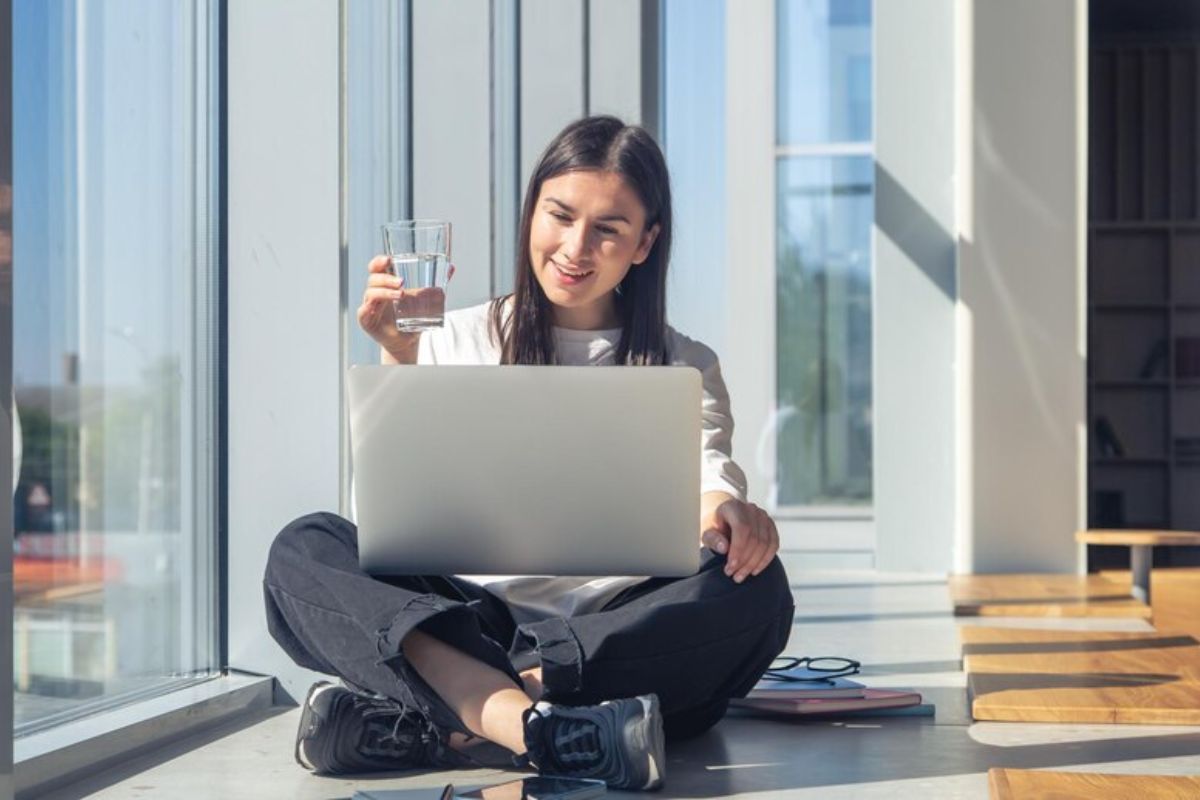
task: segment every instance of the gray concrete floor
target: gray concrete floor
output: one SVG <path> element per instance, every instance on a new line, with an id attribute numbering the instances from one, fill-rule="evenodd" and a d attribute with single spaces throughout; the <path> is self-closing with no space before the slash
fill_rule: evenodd
<path id="1" fill-rule="evenodd" d="M 976 723 L 970 720 L 956 630 L 944 579 L 937 576 L 804 572 L 789 560 L 798 613 L 788 653 L 808 655 L 848 655 L 864 662 L 864 682 L 877 687 L 912 687 L 937 707 L 935 716 L 793 722 L 730 716 L 704 737 L 669 748 L 665 798 L 751 797 L 824 798 L 987 798 L 986 769 L 997 766 L 1152 774 L 1200 774 L 1200 727 Z M 506 773 L 481 771 L 450 773 L 395 774 L 354 781 L 308 775 L 291 760 L 299 709 L 278 709 L 136 759 L 53 794 L 48 798 L 294 798 L 306 800 L 349 798 L 358 790 L 404 790 L 403 799 L 431 800 L 446 782 L 467 786 L 498 782 Z M 984 623 L 1100 630 L 1150 630 L 1142 620 L 1037 620 L 984 621 Z"/>

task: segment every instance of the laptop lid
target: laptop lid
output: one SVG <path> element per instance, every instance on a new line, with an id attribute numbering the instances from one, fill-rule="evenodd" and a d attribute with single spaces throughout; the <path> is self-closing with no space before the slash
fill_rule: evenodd
<path id="1" fill-rule="evenodd" d="M 698 519 L 699 508 L 701 375 L 693 367 L 352 366 L 347 378 L 360 560 L 365 571 L 380 574 L 688 575 L 699 568 Z"/>

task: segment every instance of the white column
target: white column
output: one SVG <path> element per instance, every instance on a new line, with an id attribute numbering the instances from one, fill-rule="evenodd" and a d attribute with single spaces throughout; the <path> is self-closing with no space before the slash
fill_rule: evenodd
<path id="1" fill-rule="evenodd" d="M 775 3 L 770 0 L 740 0 L 726 3 L 726 80 L 725 101 L 726 158 L 725 169 L 727 221 L 725 264 L 725 351 L 720 354 L 735 421 L 734 458 L 747 472 L 750 500 L 765 506 L 770 476 L 755 468 L 758 463 L 766 465 L 769 474 L 776 460 L 774 435 L 762 436 L 774 412 L 776 395 L 775 290 L 776 218 L 775 199 Z M 764 446 L 758 450 L 760 436 Z"/>
<path id="2" fill-rule="evenodd" d="M 587 55 L 584 4 L 581 0 L 523 0 L 520 12 L 520 119 L 521 159 L 520 185 L 523 193 L 533 168 L 548 143 L 564 126 L 587 112 L 584 89 L 586 79 Z"/>
<path id="3" fill-rule="evenodd" d="M 875 223 L 873 233 L 873 445 L 876 566 L 886 570 L 945 571 L 950 570 L 955 506 L 955 312 L 957 291 L 955 251 L 955 113 L 954 0 L 908 0 L 875 3 L 874 101 L 875 123 Z"/>
<path id="4" fill-rule="evenodd" d="M 262 578 L 268 547 L 280 528 L 302 513 L 338 509 L 341 376 L 339 121 L 340 25 L 338 4 L 317 0 L 260 0 L 229 4 L 227 11 L 228 213 L 228 632 L 230 667 L 279 676 L 285 689 L 296 697 L 311 676 L 295 666 L 267 634 L 263 612 Z"/>
<path id="5" fill-rule="evenodd" d="M 447 294 L 448 308 L 462 308 L 486 301 L 492 295 L 491 170 L 492 113 L 489 101 L 491 66 L 488 0 L 414 0 L 412 10 L 412 68 L 413 216 L 444 219 L 452 221 L 452 260 L 458 268 Z"/>
<path id="6" fill-rule="evenodd" d="M 588 5 L 588 114 L 612 114 L 631 124 L 644 124 L 641 89 L 644 71 L 657 71 L 657 63 L 643 63 L 642 32 L 642 12 L 643 0 L 592 0 Z"/>
<path id="7" fill-rule="evenodd" d="M 1073 571 L 1080 561 L 1072 533 L 1084 525 L 1085 449 L 1085 303 L 1087 4 L 1082 0 L 977 1 L 970 5 L 973 18 L 963 35 L 970 37 L 971 103 L 958 113 L 970 113 L 968 147 L 959 249 L 961 314 L 969 334 L 960 340 L 960 362 L 963 366 L 963 412 L 969 445 L 962 496 L 972 504 L 959 532 L 962 568 L 973 571 Z"/>

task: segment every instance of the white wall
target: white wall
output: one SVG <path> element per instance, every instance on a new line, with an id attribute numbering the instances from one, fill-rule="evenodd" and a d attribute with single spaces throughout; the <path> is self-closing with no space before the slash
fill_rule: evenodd
<path id="1" fill-rule="evenodd" d="M 1085 442 L 1084 248 L 1086 159 L 1086 2 L 1082 0 L 974 0 L 962 35 L 969 37 L 965 107 L 969 112 L 960 161 L 963 175 L 959 251 L 960 301 L 960 449 L 967 461 L 960 466 L 962 508 L 958 568 L 971 571 L 1073 571 L 1079 564 L 1073 531 L 1084 524 Z"/>
<path id="2" fill-rule="evenodd" d="M 522 0 L 520 11 L 520 57 L 519 61 L 521 193 L 523 197 L 531 173 L 546 145 L 565 125 L 586 113 L 587 109 L 584 87 L 588 57 L 585 35 L 584 5 L 582 0 Z"/>
<path id="3" fill-rule="evenodd" d="M 491 66 L 488 0 L 414 0 L 412 11 L 413 39 L 412 73 L 413 215 L 419 218 L 447 219 L 452 222 L 452 260 L 457 270 L 446 295 L 449 308 L 463 308 L 483 302 L 491 296 L 492 223 L 491 216 L 491 144 L 492 116 L 489 101 Z"/>
<path id="4" fill-rule="evenodd" d="M 228 554 L 229 660 L 233 668 L 280 676 L 294 697 L 307 680 L 266 633 L 262 581 L 268 547 L 281 527 L 305 512 L 338 509 L 341 388 L 341 346 L 339 194 L 339 5 L 318 0 L 260 0 L 228 4 L 228 417 Z"/>
<path id="5" fill-rule="evenodd" d="M 765 438 L 763 451 L 758 450 L 760 434 L 769 425 L 776 399 L 776 364 L 774 295 L 776 247 L 775 168 L 775 27 L 775 4 L 770 0 L 726 1 L 725 156 L 726 217 L 724 297 L 726 327 L 721 361 L 735 423 L 733 459 L 747 472 L 749 500 L 766 505 L 775 457 L 774 437 Z M 758 463 L 766 465 L 767 471 L 756 469 Z"/>
<path id="6" fill-rule="evenodd" d="M 611 114 L 619 117 L 628 123 L 644 124 L 641 92 L 639 90 L 645 69 L 656 70 L 657 64 L 643 64 L 640 38 L 642 23 L 642 5 L 646 0 L 595 0 L 588 4 L 589 29 L 588 68 L 588 114 Z"/>
<path id="7" fill-rule="evenodd" d="M 876 566 L 886 570 L 950 570 L 955 517 L 955 418 L 954 327 L 956 299 L 954 145 L 954 0 L 891 1 L 875 4 L 875 225 L 873 235 L 873 345 L 874 505 L 876 525 Z"/>

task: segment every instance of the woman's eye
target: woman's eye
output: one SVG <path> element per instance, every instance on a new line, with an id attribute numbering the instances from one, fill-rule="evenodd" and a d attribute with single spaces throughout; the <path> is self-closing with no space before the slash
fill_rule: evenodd
<path id="1" fill-rule="evenodd" d="M 561 224 L 568 225 L 573 224 L 574 220 L 568 215 L 559 211 L 547 211 L 549 215 Z M 603 235 L 610 236 L 615 235 L 619 232 L 614 227 L 607 225 L 596 225 L 595 230 Z"/>

